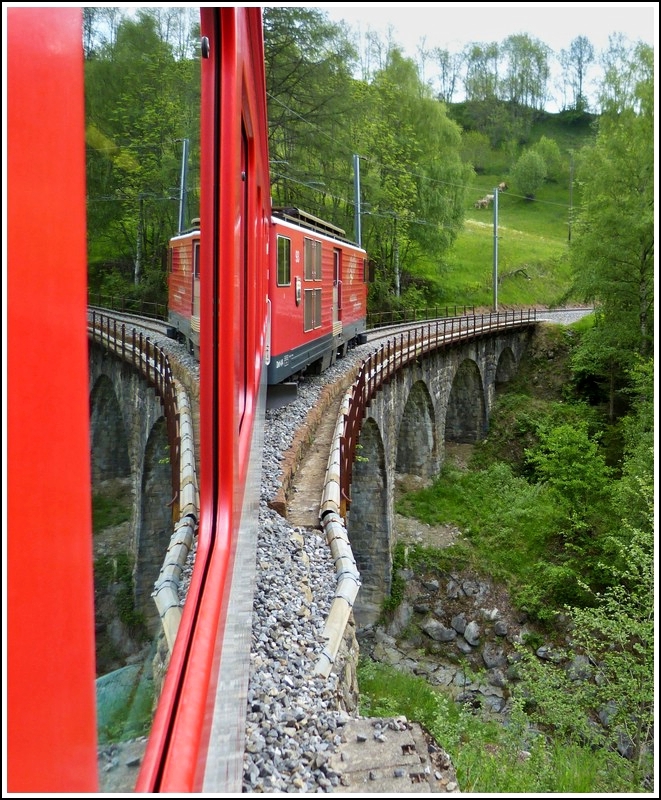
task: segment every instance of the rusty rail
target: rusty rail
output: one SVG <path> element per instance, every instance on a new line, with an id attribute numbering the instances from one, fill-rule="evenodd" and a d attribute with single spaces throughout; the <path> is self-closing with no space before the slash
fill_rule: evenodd
<path id="1" fill-rule="evenodd" d="M 350 504 L 350 491 L 353 463 L 361 425 L 368 406 L 378 390 L 391 379 L 396 372 L 411 362 L 436 350 L 498 330 L 525 327 L 536 322 L 536 310 L 509 311 L 479 315 L 469 315 L 440 319 L 419 326 L 390 339 L 364 361 L 352 388 L 351 399 L 348 410 L 344 416 L 344 431 L 340 441 L 340 486 L 343 514 Z"/>
<path id="2" fill-rule="evenodd" d="M 126 325 L 107 315 L 91 310 L 88 317 L 88 333 L 91 339 L 136 368 L 156 392 L 163 406 L 169 445 L 174 504 L 180 495 L 180 460 L 181 442 L 180 423 L 175 382 L 167 355 L 145 335 L 134 328 L 128 330 Z"/>

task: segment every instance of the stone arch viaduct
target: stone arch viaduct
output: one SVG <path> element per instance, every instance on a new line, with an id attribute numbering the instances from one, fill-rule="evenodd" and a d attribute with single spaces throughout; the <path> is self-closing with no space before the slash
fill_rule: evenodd
<path id="1" fill-rule="evenodd" d="M 343 509 L 353 558 L 360 577 L 360 588 L 352 608 L 358 629 L 369 627 L 376 621 L 390 589 L 394 540 L 394 489 L 396 473 L 413 474 L 427 479 L 437 474 L 444 463 L 446 442 L 478 442 L 488 431 L 490 411 L 498 386 L 510 380 L 516 373 L 535 326 L 535 318 L 519 318 L 508 327 L 489 327 L 466 336 L 446 335 L 441 345 L 402 361 L 380 382 L 363 407 L 349 487 Z M 171 541 L 173 525 L 182 505 L 174 502 L 168 433 L 167 405 L 135 366 L 101 344 L 90 341 L 90 399 L 92 476 L 94 485 L 110 479 L 127 479 L 133 503 L 130 546 L 135 565 L 136 607 L 146 615 L 151 633 L 156 635 L 160 622 L 153 596 L 154 584 Z"/>
<path id="2" fill-rule="evenodd" d="M 444 462 L 446 442 L 475 443 L 486 435 L 489 425 L 489 416 L 498 385 L 508 382 L 515 374 L 532 332 L 531 325 L 516 329 L 490 331 L 478 337 L 449 344 L 411 360 L 384 382 L 367 405 L 358 438 L 358 456 L 353 465 L 346 525 L 361 584 L 353 609 L 358 629 L 369 627 L 378 619 L 384 599 L 390 592 L 394 530 L 394 486 L 396 473 L 412 474 L 429 479 L 439 472 Z"/>
<path id="3" fill-rule="evenodd" d="M 173 524 L 173 493 L 171 475 L 170 450 L 165 412 L 161 399 L 136 368 L 98 344 L 91 342 L 89 352 L 91 467 L 93 492 L 109 482 L 114 482 L 123 494 L 126 505 L 130 507 L 130 539 L 117 544 L 119 550 L 111 548 L 104 554 L 116 558 L 120 549 L 130 554 L 135 582 L 135 606 L 144 616 L 151 634 L 156 634 L 160 627 L 160 620 L 152 595 L 172 534 Z"/>
<path id="4" fill-rule="evenodd" d="M 93 311 L 88 315 L 91 476 L 93 495 L 110 496 L 115 507 L 120 497 L 129 518 L 124 524 L 94 533 L 95 606 L 97 634 L 97 669 L 100 675 L 112 672 L 143 649 L 146 638 L 156 643 L 162 664 L 166 663 L 175 639 L 182 613 L 178 590 L 187 558 L 193 546 L 199 511 L 194 423 L 195 413 L 190 398 L 197 396 L 199 386 L 181 365 L 176 364 L 176 377 L 168 355 L 147 337 L 101 312 Z"/>

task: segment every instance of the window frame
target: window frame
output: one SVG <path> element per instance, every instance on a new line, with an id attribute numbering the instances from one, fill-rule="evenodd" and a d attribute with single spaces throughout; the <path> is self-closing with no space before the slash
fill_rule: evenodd
<path id="1" fill-rule="evenodd" d="M 276 286 L 285 287 L 291 285 L 291 274 L 292 258 L 291 260 L 292 247 L 291 238 L 278 233 L 276 247 L 277 255 Z M 285 265 L 282 259 L 285 254 L 281 250 L 281 243 L 286 246 L 286 250 L 287 264 Z M 281 280 L 281 267 L 286 267 L 286 280 Z"/>

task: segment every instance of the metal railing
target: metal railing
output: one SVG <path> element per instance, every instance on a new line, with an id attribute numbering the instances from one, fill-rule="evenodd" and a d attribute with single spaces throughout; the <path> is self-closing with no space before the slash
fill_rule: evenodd
<path id="1" fill-rule="evenodd" d="M 88 296 L 88 306 L 99 306 L 111 310 L 123 313 L 134 314 L 162 321 L 167 321 L 168 317 L 168 308 L 166 304 L 159 303 L 140 299 L 123 297 L 90 292 Z"/>
<path id="2" fill-rule="evenodd" d="M 180 424 L 175 383 L 170 363 L 166 354 L 146 336 L 134 328 L 128 329 L 126 325 L 107 315 L 91 310 L 88 315 L 88 333 L 90 338 L 136 368 L 159 397 L 162 403 L 166 421 L 171 463 L 173 496 L 175 503 L 179 497 L 180 487 L 180 472 L 179 467 L 181 442 L 180 433 Z"/>
<path id="3" fill-rule="evenodd" d="M 401 309 L 382 312 L 371 312 L 367 314 L 366 321 L 367 329 L 373 329 L 402 323 L 423 321 L 446 317 L 451 317 L 459 315 L 475 314 L 475 306 L 447 305 L 445 307 L 441 306 L 428 307 L 423 309 Z"/>
<path id="4" fill-rule="evenodd" d="M 344 430 L 340 444 L 340 485 L 343 517 L 350 502 L 350 491 L 353 463 L 362 422 L 368 405 L 382 385 L 388 382 L 396 372 L 409 363 L 442 347 L 498 330 L 525 327 L 536 322 L 536 310 L 528 310 L 461 316 L 436 320 L 391 338 L 363 362 L 353 386 L 348 410 L 344 417 Z"/>

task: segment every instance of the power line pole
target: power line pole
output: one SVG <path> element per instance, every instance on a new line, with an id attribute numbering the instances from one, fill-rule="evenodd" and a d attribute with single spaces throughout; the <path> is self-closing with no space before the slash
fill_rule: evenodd
<path id="1" fill-rule="evenodd" d="M 138 195 L 139 201 L 139 207 L 137 233 L 136 250 L 136 255 L 134 269 L 134 285 L 138 286 L 141 278 L 142 264 L 142 252 L 144 221 L 144 197 L 146 196 L 143 192 Z"/>
<path id="2" fill-rule="evenodd" d="M 182 139 L 183 144 L 180 183 L 179 214 L 178 225 L 178 233 L 181 234 L 184 229 L 184 220 L 187 190 L 187 173 L 188 157 L 189 139 Z"/>
<path id="3" fill-rule="evenodd" d="M 355 240 L 359 247 L 362 247 L 361 228 L 361 212 L 360 189 L 360 171 L 359 162 L 360 156 L 356 154 L 353 155 L 354 177 L 354 187 L 355 207 L 354 218 Z"/>
<path id="4" fill-rule="evenodd" d="M 397 217 L 395 214 L 394 219 L 394 256 L 395 278 L 395 294 L 398 298 L 401 296 L 400 291 L 400 279 L 399 256 L 399 250 L 397 234 Z"/>
<path id="5" fill-rule="evenodd" d="M 572 219 L 573 197 L 573 172 L 574 168 L 573 151 L 570 151 L 570 172 L 569 195 L 569 206 L 568 229 L 568 241 L 571 242 L 571 229 Z"/>
<path id="6" fill-rule="evenodd" d="M 493 258 L 493 308 L 494 312 L 498 312 L 498 191 L 499 193 L 498 187 L 495 187 L 493 191 L 494 215 L 494 235 Z"/>

